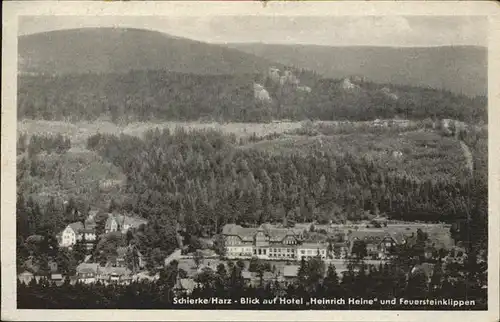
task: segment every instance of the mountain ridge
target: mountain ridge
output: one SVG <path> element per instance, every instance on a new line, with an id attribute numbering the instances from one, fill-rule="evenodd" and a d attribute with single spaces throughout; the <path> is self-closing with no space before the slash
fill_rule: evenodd
<path id="1" fill-rule="evenodd" d="M 19 36 L 18 49 L 19 61 L 18 66 L 21 73 L 69 74 L 74 73 L 86 73 L 90 72 L 101 73 L 126 72 L 132 70 L 167 70 L 177 72 L 204 74 L 223 74 L 260 73 L 277 64 L 260 57 L 233 49 L 176 36 L 157 31 L 134 28 L 109 28 L 79 28 L 46 32 Z"/>
<path id="2" fill-rule="evenodd" d="M 478 46 L 442 46 L 418 47 L 353 46 L 293 45 L 256 43 L 232 43 L 225 46 L 239 50 L 283 64 L 314 71 L 327 78 L 341 78 L 360 75 L 376 83 L 386 83 L 443 89 L 470 96 L 487 95 L 487 48 Z"/>

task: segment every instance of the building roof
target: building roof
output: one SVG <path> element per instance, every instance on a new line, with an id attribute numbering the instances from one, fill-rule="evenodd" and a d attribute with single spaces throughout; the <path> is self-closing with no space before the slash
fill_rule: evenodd
<path id="1" fill-rule="evenodd" d="M 75 232 L 77 233 L 81 231 L 82 229 L 83 231 L 84 226 L 82 222 L 73 222 L 75 223 L 71 223 L 67 226 L 69 227 Z"/>
<path id="2" fill-rule="evenodd" d="M 309 230 L 312 224 L 313 225 L 312 223 L 296 223 L 294 228 L 298 229 L 299 231 L 299 229 L 303 231 L 304 229 Z"/>
<path id="3" fill-rule="evenodd" d="M 97 274 L 97 270 L 93 270 L 92 268 L 86 267 L 84 268 L 82 268 L 77 271 L 79 275 L 80 274 Z"/>
<path id="4" fill-rule="evenodd" d="M 99 271 L 99 264 L 97 263 L 82 263 L 77 266 L 76 271 L 77 273 L 84 274 L 92 273 L 95 274 Z"/>
<path id="5" fill-rule="evenodd" d="M 196 286 L 196 282 L 193 279 L 189 278 L 185 278 L 183 279 L 178 279 L 175 287 L 176 289 L 180 289 L 189 291 L 193 291 Z"/>
<path id="6" fill-rule="evenodd" d="M 399 232 L 390 232 L 386 230 L 377 230 L 372 229 L 368 230 L 364 230 L 352 231 L 349 237 L 350 241 L 357 240 L 362 240 L 368 243 L 380 243 L 384 238 L 389 237 L 393 239 L 396 243 L 401 244 L 406 238 L 404 234 Z"/>
<path id="7" fill-rule="evenodd" d="M 87 219 L 84 224 L 86 230 L 87 229 L 94 229 L 96 227 L 96 223 L 94 219 Z"/>
<path id="8" fill-rule="evenodd" d="M 100 271 L 101 275 L 116 275 L 123 276 L 130 275 L 130 273 L 131 273 L 129 269 L 125 267 L 101 267 L 99 271 Z"/>
<path id="9" fill-rule="evenodd" d="M 19 274 L 18 276 L 27 276 L 31 277 L 34 276 L 31 272 L 27 271 L 23 271 L 25 272 Z"/>
<path id="10" fill-rule="evenodd" d="M 215 256 L 217 255 L 215 251 L 210 249 L 205 249 L 201 250 L 201 252 L 202 253 L 204 257 L 208 257 Z"/>
<path id="11" fill-rule="evenodd" d="M 51 277 L 52 280 L 59 280 L 63 279 L 63 278 L 62 274 L 52 274 Z"/>
<path id="12" fill-rule="evenodd" d="M 391 234 L 391 238 L 392 236 L 396 242 L 396 243 L 401 244 L 406 241 L 407 237 L 404 233 L 400 232 L 394 232 Z"/>
<path id="13" fill-rule="evenodd" d="M 150 276 L 145 272 L 139 272 L 131 277 L 135 280 L 147 280 L 151 281 L 155 280 L 155 276 Z"/>
<path id="14" fill-rule="evenodd" d="M 95 230 L 93 228 L 87 227 L 81 230 L 80 231 L 80 232 L 85 233 L 95 233 Z"/>
<path id="15" fill-rule="evenodd" d="M 298 265 L 286 265 L 288 266 L 284 266 L 283 271 L 283 276 L 286 277 L 297 277 L 298 273 L 299 267 Z"/>
<path id="16" fill-rule="evenodd" d="M 243 279 L 251 279 L 252 277 L 252 276 L 251 272 L 244 270 L 246 271 L 242 271 L 241 274 Z"/>
<path id="17" fill-rule="evenodd" d="M 233 224 L 225 224 L 222 230 L 222 234 L 227 235 L 238 235 L 239 233 L 240 228 L 243 228 L 239 225 Z"/>
<path id="18" fill-rule="evenodd" d="M 88 217 L 92 219 L 93 218 L 100 212 L 97 210 L 90 210 L 88 213 Z"/>
<path id="19" fill-rule="evenodd" d="M 227 224 L 223 227 L 222 234 L 225 235 L 239 236 L 243 241 L 252 241 L 256 233 L 260 231 L 261 232 L 268 236 L 270 241 L 275 242 L 279 242 L 283 240 L 286 236 L 293 236 L 297 238 L 302 232 L 300 229 L 299 231 L 289 228 L 279 228 L 267 223 L 263 224 L 257 228 L 249 228 L 234 224 Z"/>
<path id="20" fill-rule="evenodd" d="M 126 215 L 118 214 L 120 215 L 115 215 L 115 218 L 117 222 L 120 227 L 127 225 L 132 228 L 137 228 L 141 225 L 143 224 L 147 224 L 147 220 L 136 216 Z"/>
<path id="21" fill-rule="evenodd" d="M 298 248 L 307 248 L 322 249 L 326 249 L 327 247 L 327 245 L 322 243 L 302 243 L 304 244 L 298 245 Z"/>

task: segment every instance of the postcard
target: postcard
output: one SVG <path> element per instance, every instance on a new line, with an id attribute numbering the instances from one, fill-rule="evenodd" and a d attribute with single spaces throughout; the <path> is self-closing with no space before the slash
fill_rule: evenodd
<path id="1" fill-rule="evenodd" d="M 491 139 L 497 134 L 500 62 L 498 6 L 493 2 L 212 2 L 22 2 L 4 2 L 2 71 L 2 320 L 121 320 L 422 321 L 433 319 L 461 321 L 498 321 L 498 258 L 498 143 Z"/>

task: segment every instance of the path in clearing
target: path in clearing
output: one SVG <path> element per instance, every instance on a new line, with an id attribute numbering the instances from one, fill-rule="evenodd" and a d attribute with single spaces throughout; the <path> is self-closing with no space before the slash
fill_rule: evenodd
<path id="1" fill-rule="evenodd" d="M 460 141 L 460 144 L 464 154 L 464 156 L 466 160 L 466 164 L 471 176 L 473 175 L 473 158 L 472 153 L 469 147 L 462 141 Z"/>

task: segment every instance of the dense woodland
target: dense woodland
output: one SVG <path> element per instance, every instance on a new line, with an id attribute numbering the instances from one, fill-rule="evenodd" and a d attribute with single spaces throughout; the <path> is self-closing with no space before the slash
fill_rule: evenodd
<path id="1" fill-rule="evenodd" d="M 134 245 L 154 263 L 158 263 L 177 246 L 175 227 L 178 222 L 190 237 L 212 236 L 219 233 L 225 223 L 236 223 L 249 226 L 269 222 L 281 222 L 287 224 L 316 221 L 320 223 L 366 220 L 383 213 L 394 219 L 452 223 L 452 236 L 456 241 L 469 242 L 469 250 L 476 252 L 487 247 L 487 162 L 486 137 L 480 133 L 464 138 L 473 152 L 473 174 L 467 171 L 427 175 L 425 171 L 419 176 L 401 171 L 388 171 L 377 161 L 360 155 L 332 153 L 318 147 L 309 154 L 272 154 L 254 149 L 240 149 L 236 137 L 210 130 L 189 132 L 183 129 L 172 131 L 149 131 L 143 139 L 124 135 L 120 136 L 97 134 L 88 138 L 88 147 L 122 170 L 126 177 L 125 185 L 121 188 L 119 198 L 112 199 L 104 211 L 132 212 L 148 219 L 149 223 L 128 235 L 102 242 L 101 246 L 113 249 L 113 245 Z M 18 246 L 27 248 L 29 237 L 35 235 L 44 240 L 54 240 L 54 235 L 63 229 L 66 224 L 82 219 L 90 208 L 89 200 L 70 199 L 65 205 L 52 197 L 43 205 L 18 190 L 17 218 Z M 21 179 L 24 172 L 41 172 L 36 155 L 23 160 L 18 170 Z M 19 252 L 20 264 L 31 255 L 47 252 Z"/>
<path id="2" fill-rule="evenodd" d="M 71 285 L 67 282 L 61 286 L 51 285 L 47 280 L 37 283 L 33 280 L 29 285 L 19 284 L 17 293 L 19 308 L 39 309 L 44 308 L 65 308 L 108 309 L 117 308 L 136 309 L 187 308 L 212 309 L 317 309 L 381 309 L 380 300 L 397 298 L 403 298 L 412 300 L 425 299 L 446 299 L 476 301 L 474 306 L 454 307 L 450 305 L 435 306 L 429 305 L 401 306 L 399 302 L 394 305 L 384 306 L 383 309 L 479 310 L 487 308 L 486 293 L 487 289 L 482 287 L 486 282 L 486 263 L 469 262 L 444 265 L 435 264 L 430 281 L 426 272 L 418 270 L 411 274 L 407 274 L 415 262 L 407 262 L 409 249 L 400 249 L 401 261 L 397 260 L 390 264 L 375 266 L 367 266 L 363 262 L 349 263 L 347 271 L 340 276 L 333 265 L 326 267 L 321 259 L 315 258 L 300 263 L 297 280 L 281 284 L 275 281 L 266 281 L 262 280 L 255 286 L 246 285 L 241 273 L 246 264 L 240 261 L 217 265 L 216 271 L 205 269 L 194 278 L 198 285 L 190 296 L 192 298 L 216 298 L 238 300 L 242 297 L 252 297 L 261 299 L 271 299 L 277 297 L 304 299 L 304 305 L 242 305 L 238 304 L 226 305 L 180 305 L 173 302 L 174 297 L 184 295 L 174 289 L 178 278 L 186 275 L 175 260 L 162 270 L 158 282 L 134 282 L 129 285 L 121 285 L 105 286 L 99 283 L 92 285 L 77 284 Z M 368 299 L 375 298 L 380 299 L 375 305 L 305 305 L 309 298 L 347 298 L 352 297 Z"/>
<path id="3" fill-rule="evenodd" d="M 99 134 L 89 138 L 89 148 L 95 150 L 123 170 L 127 177 L 126 193 L 128 197 L 121 205 L 124 209 L 138 213 L 148 218 L 165 214 L 180 222 L 193 236 L 205 233 L 217 233 L 224 224 L 233 222 L 250 225 L 271 222 L 309 222 L 315 220 L 322 222 L 368 219 L 372 216 L 383 213 L 398 219 L 450 222 L 476 215 L 486 221 L 487 199 L 487 165 L 485 161 L 484 138 L 475 142 L 475 173 L 471 176 L 467 171 L 451 174 L 416 177 L 403 173 L 393 172 L 387 173 L 375 160 L 355 155 L 326 153 L 318 147 L 316 151 L 307 155 L 293 154 L 283 154 L 275 155 L 252 149 L 239 149 L 235 147 L 235 136 L 226 136 L 216 131 L 188 132 L 181 129 L 171 134 L 168 130 L 149 132 L 145 140 L 124 136 L 119 137 Z"/>
<path id="4" fill-rule="evenodd" d="M 27 135 L 23 133 L 19 135 L 16 146 L 18 155 L 27 152 L 30 158 L 42 152 L 42 151 L 49 154 L 54 153 L 61 154 L 67 152 L 71 147 L 71 140 L 62 136 L 64 135 L 58 134 L 57 136 L 37 135 L 32 135 L 28 142 Z"/>
<path id="5" fill-rule="evenodd" d="M 485 97 L 472 98 L 447 91 L 425 88 L 376 84 L 360 80 L 355 90 L 342 89 L 341 80 L 325 79 L 305 71 L 298 71 L 297 75 L 303 83 L 313 89 L 310 93 L 298 91 L 290 86 L 282 86 L 275 84 L 263 75 L 201 75 L 177 73 L 162 71 L 133 71 L 122 74 L 87 74 L 54 76 L 44 75 L 20 75 L 18 81 L 18 118 L 79 121 L 84 120 L 95 120 L 104 116 L 114 122 L 177 120 L 209 120 L 235 122 L 260 122 L 283 118 L 301 120 L 305 118 L 327 120 L 367 120 L 399 116 L 410 119 L 422 119 L 430 117 L 456 119 L 469 122 L 487 122 Z M 272 102 L 264 103 L 254 100 L 253 81 L 263 84 L 270 94 Z M 396 100 L 382 91 L 383 86 L 398 96 Z"/>

